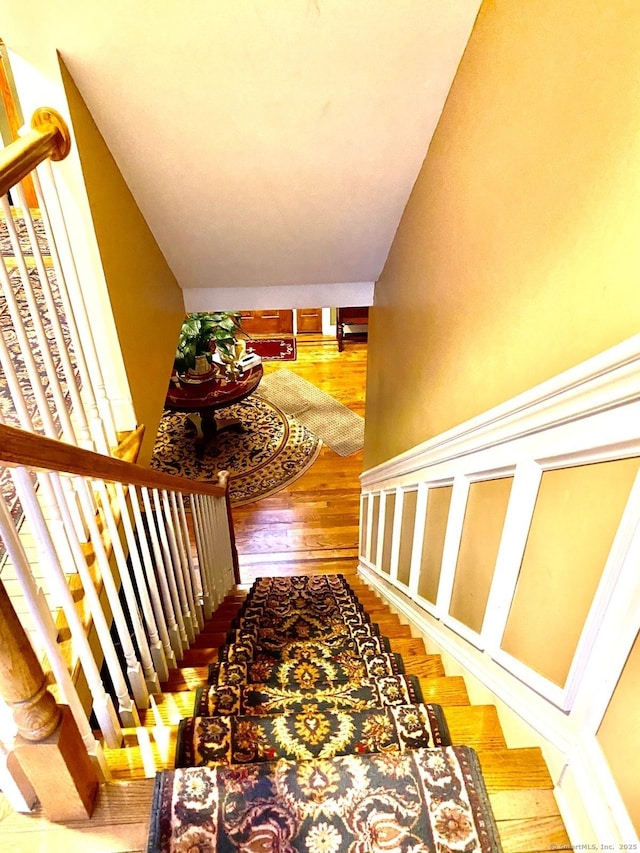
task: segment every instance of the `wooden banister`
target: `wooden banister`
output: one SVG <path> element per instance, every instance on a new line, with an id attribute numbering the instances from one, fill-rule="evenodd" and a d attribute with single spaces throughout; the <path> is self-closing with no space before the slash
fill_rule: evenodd
<path id="1" fill-rule="evenodd" d="M 10 467 L 25 466 L 39 470 L 65 472 L 93 479 L 98 479 L 154 489 L 160 489 L 221 497 L 225 497 L 228 481 L 228 471 L 219 471 L 217 483 L 209 484 L 183 477 L 167 474 L 80 448 L 69 444 L 5 425 L 0 425 L 0 464 Z"/>
<path id="2" fill-rule="evenodd" d="M 35 111 L 31 120 L 31 131 L 20 137 L 0 151 L 0 196 L 5 194 L 46 159 L 62 160 L 69 154 L 71 140 L 69 130 L 62 116 L 52 108 L 42 107 Z"/>
<path id="3" fill-rule="evenodd" d="M 46 678 L 12 605 L 3 583 L 0 581 L 0 695 L 11 709 L 18 731 L 15 748 L 17 760 L 39 798 L 46 815 L 53 820 L 77 819 L 91 816 L 98 786 L 98 778 L 88 756 L 76 724 L 67 708 L 59 707 L 47 687 Z"/>

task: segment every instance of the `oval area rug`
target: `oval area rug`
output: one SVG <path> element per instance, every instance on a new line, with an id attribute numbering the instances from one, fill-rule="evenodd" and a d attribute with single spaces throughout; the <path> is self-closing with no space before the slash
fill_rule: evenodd
<path id="1" fill-rule="evenodd" d="M 165 412 L 161 420 L 150 465 L 153 469 L 187 477 L 195 480 L 212 481 L 219 470 L 228 470 L 230 474 L 230 495 L 232 505 L 237 506 L 257 501 L 285 488 L 305 473 L 317 458 L 323 443 L 308 429 L 270 402 L 251 396 L 242 402 L 221 410 L 222 417 L 239 417 L 244 431 L 227 430 L 220 433 L 209 443 L 201 460 L 196 457 L 195 448 L 196 429 L 186 413 Z"/>

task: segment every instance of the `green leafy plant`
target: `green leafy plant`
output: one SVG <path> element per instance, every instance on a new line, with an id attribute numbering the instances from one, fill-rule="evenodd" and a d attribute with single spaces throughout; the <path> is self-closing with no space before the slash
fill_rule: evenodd
<path id="1" fill-rule="evenodd" d="M 181 329 L 174 362 L 174 368 L 178 374 L 183 374 L 195 367 L 196 356 L 205 355 L 210 364 L 216 348 L 224 360 L 232 359 L 237 335 L 242 333 L 239 314 L 232 312 L 201 312 L 188 314 L 185 319 Z"/>

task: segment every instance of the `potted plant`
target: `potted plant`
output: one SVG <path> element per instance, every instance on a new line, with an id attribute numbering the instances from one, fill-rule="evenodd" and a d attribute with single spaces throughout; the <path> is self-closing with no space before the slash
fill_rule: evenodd
<path id="1" fill-rule="evenodd" d="M 181 329 L 174 362 L 174 369 L 178 375 L 192 374 L 201 375 L 210 371 L 214 352 L 217 350 L 221 361 L 227 364 L 233 363 L 236 352 L 237 333 L 242 333 L 239 314 L 234 312 L 202 312 L 187 314 Z"/>

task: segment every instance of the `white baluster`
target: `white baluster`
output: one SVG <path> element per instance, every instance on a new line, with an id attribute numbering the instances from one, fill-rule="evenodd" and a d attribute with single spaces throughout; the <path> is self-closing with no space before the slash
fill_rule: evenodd
<path id="1" fill-rule="evenodd" d="M 212 612 L 211 598 L 209 590 L 208 580 L 206 570 L 206 552 L 202 537 L 202 522 L 199 505 L 197 502 L 198 496 L 193 494 L 189 494 L 190 504 L 198 557 L 198 577 L 200 582 L 201 598 L 206 622 L 211 618 Z"/>
<path id="2" fill-rule="evenodd" d="M 187 522 L 184 504 L 185 496 L 181 494 L 177 494 L 177 502 L 180 525 L 184 549 L 187 562 L 187 571 L 191 581 L 194 599 L 196 600 L 194 607 L 199 630 L 202 630 L 204 623 L 202 608 L 202 585 L 200 575 L 193 559 L 192 545 Z"/>
<path id="3" fill-rule="evenodd" d="M 115 492 L 121 511 L 121 517 L 137 588 L 149 640 L 149 646 L 154 668 L 160 681 L 166 681 L 168 677 L 168 669 L 163 647 L 159 634 L 139 553 L 139 544 L 136 539 L 129 512 L 125 490 L 121 483 L 115 483 Z M 153 690 L 149 692 L 158 692 Z"/>
<path id="4" fill-rule="evenodd" d="M 200 534 L 205 557 L 203 565 L 206 574 L 209 597 L 209 604 L 212 612 L 217 608 L 217 602 L 214 579 L 214 564 L 213 541 L 212 534 L 206 509 L 206 501 L 204 495 L 197 495 L 196 498 L 200 523 Z"/>
<path id="5" fill-rule="evenodd" d="M 162 595 L 163 605 L 171 644 L 176 660 L 180 661 L 183 657 L 183 646 L 178 622 L 179 610 L 177 614 L 174 606 L 174 602 L 169 585 L 168 578 L 157 527 L 151 505 L 148 489 L 143 487 L 141 490 L 146 516 L 149 533 L 153 550 L 156 569 Z"/>
<path id="6" fill-rule="evenodd" d="M 123 725 L 131 727 L 139 725 L 139 716 L 129 693 L 101 603 L 95 586 L 94 581 L 81 545 L 77 537 L 71 537 L 70 542 L 76 567 L 82 583 L 84 592 L 108 671 L 118 702 L 118 713 Z M 58 493 L 63 520 L 68 528 L 72 528 L 71 519 L 59 475 L 52 472 L 49 476 L 52 486 Z M 86 492 L 85 500 L 93 515 L 93 504 L 87 488 L 83 490 Z M 97 558 L 98 552 L 94 549 Z"/>
<path id="7" fill-rule="evenodd" d="M 134 650 L 110 565 L 95 517 L 93 504 L 89 489 L 85 481 L 76 477 L 75 482 L 85 520 L 88 526 L 92 545 L 112 613 L 118 636 L 127 665 L 127 676 L 133 693 L 136 707 L 144 709 L 149 707 L 149 697 L 142 670 Z M 139 725 L 138 721 L 127 725 Z M 127 712 L 135 709 L 126 708 Z M 134 718 L 134 714 L 130 714 L 130 718 Z"/>
<path id="8" fill-rule="evenodd" d="M 60 564 L 28 472 L 25 468 L 11 469 L 11 475 L 25 514 L 39 543 L 42 562 L 61 602 L 70 633 L 92 694 L 94 711 L 107 745 L 113 747 L 121 746 L 122 734 L 110 697 L 106 693 L 73 599 Z M 83 707 L 60 651 L 55 624 L 50 611 L 34 580 L 26 554 L 4 501 L 0 500 L 0 529 L 4 543 L 11 560 L 32 620 L 36 626 L 50 665 L 65 702 L 69 706 L 88 753 L 92 756 L 103 778 L 108 779 L 110 775 L 101 746 L 95 739 Z"/>
<path id="9" fill-rule="evenodd" d="M 211 579 L 214 596 L 213 604 L 216 609 L 221 604 L 219 569 L 219 550 L 212 508 L 212 497 L 206 494 L 203 498 L 203 504 L 207 530 L 207 539 L 209 543 L 211 555 Z"/>
<path id="10" fill-rule="evenodd" d="M 170 550 L 161 498 L 158 489 L 152 489 L 155 512 L 155 520 L 160 540 L 167 579 L 176 620 L 180 634 L 181 645 L 184 649 L 188 649 L 190 644 L 187 636 L 177 584 L 175 567 Z"/>
<path id="11" fill-rule="evenodd" d="M 138 605 L 134 588 L 131 580 L 129 568 L 120 537 L 118 527 L 111 504 L 111 497 L 103 480 L 94 481 L 101 500 L 101 512 L 108 529 L 129 617 L 133 630 L 148 692 L 153 693 L 161 693 L 157 674 L 154 669 L 148 642 L 138 609 Z M 121 506 L 122 514 L 126 513 L 126 506 Z"/>
<path id="12" fill-rule="evenodd" d="M 194 626 L 187 596 L 181 558 L 179 552 L 171 509 L 167 490 L 161 490 L 161 497 L 166 535 L 177 589 L 188 643 L 191 644 L 195 638 Z"/>
<path id="13" fill-rule="evenodd" d="M 229 520 L 225 498 L 216 498 L 214 501 L 214 512 L 216 523 L 216 527 L 220 550 L 221 568 L 221 576 L 223 581 L 222 596 L 224 598 L 233 586 L 235 582 L 233 559 L 229 524 Z"/>
<path id="14" fill-rule="evenodd" d="M 54 176 L 49 161 L 45 161 L 38 169 L 38 174 L 47 182 L 46 207 L 48 215 L 55 218 L 55 243 L 56 251 L 62 262 L 60 268 L 64 270 L 70 303 L 73 307 L 79 335 L 80 347 L 83 351 L 88 367 L 87 375 L 91 377 L 95 397 L 108 443 L 112 448 L 118 444 L 114 415 L 108 395 L 87 310 L 82 287 L 80 283 L 61 205 Z"/>
<path id="15" fill-rule="evenodd" d="M 172 647 L 162 602 L 149 547 L 148 534 L 145 528 L 140 509 L 138 496 L 134 486 L 129 486 L 129 496 L 133 512 L 138 541 L 144 566 L 145 578 L 148 588 L 159 636 L 162 646 L 163 656 L 169 669 L 176 668 L 175 654 Z M 156 661 L 156 668 L 160 675 L 160 669 Z M 161 680 L 166 680 L 161 674 Z M 152 645 L 152 655 L 154 654 Z"/>
<path id="16" fill-rule="evenodd" d="M 72 411 L 77 425 L 76 430 L 80 445 L 89 450 L 95 450 L 89 427 L 86 414 L 76 379 L 76 371 L 71 361 L 68 347 L 60 320 L 59 312 L 63 306 L 57 304 L 55 300 L 38 240 L 34 223 L 21 183 L 12 189 L 12 193 L 17 193 L 18 201 L 22 207 L 25 224 L 31 242 L 34 258 L 54 337 L 72 405 Z M 71 337 L 72 349 L 77 350 L 80 341 Z M 56 268 L 56 282 L 61 274 Z"/>
<path id="17" fill-rule="evenodd" d="M 33 330 L 42 361 L 43 377 L 38 369 L 32 352 L 33 343 L 28 340 L 25 327 L 25 318 L 15 297 L 8 275 L 3 280 L 3 284 L 15 331 L 21 343 L 21 349 L 30 349 L 30 360 L 35 369 L 35 373 L 30 379 L 40 384 L 44 378 L 55 403 L 56 412 L 61 424 L 64 438 L 68 443 L 76 444 L 75 430 L 71 421 L 49 345 L 41 315 L 39 306 L 34 295 L 31 281 L 11 212 L 7 197 L 3 196 L 0 201 L 5 218 L 5 223 L 12 246 L 23 289 L 26 299 Z M 49 437 L 58 438 L 58 433 L 52 421 L 51 426 L 45 421 L 45 428 Z"/>
<path id="18" fill-rule="evenodd" d="M 173 491 L 168 493 L 169 500 L 174 533 L 184 581 L 185 592 L 191 618 L 191 623 L 194 634 L 194 639 L 200 629 L 196 604 L 194 598 L 192 579 L 189 564 L 187 557 L 187 549 L 184 542 L 182 526 L 177 504 L 176 494 Z M 181 495 L 179 500 L 182 501 Z"/>
<path id="19" fill-rule="evenodd" d="M 70 299 L 64 271 L 58 254 L 57 247 L 37 173 L 33 172 L 32 177 L 39 202 L 42 221 L 47 235 L 52 264 L 56 271 L 56 281 L 64 314 L 74 348 L 74 354 L 82 387 L 81 397 L 89 425 L 90 432 L 96 449 L 109 456 L 110 450 L 106 432 L 97 403 L 92 378 L 87 365 L 81 339 L 76 321 L 74 308 Z"/>

